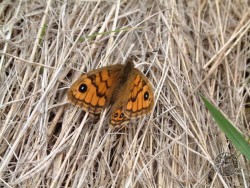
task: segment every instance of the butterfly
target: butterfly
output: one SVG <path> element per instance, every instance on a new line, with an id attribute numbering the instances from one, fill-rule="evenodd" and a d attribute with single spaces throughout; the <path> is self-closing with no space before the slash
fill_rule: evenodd
<path id="1" fill-rule="evenodd" d="M 154 105 L 154 96 L 152 86 L 147 78 L 138 69 L 134 67 L 134 63 L 130 60 L 123 65 L 121 64 L 112 65 L 100 68 L 89 72 L 83 75 L 74 82 L 68 91 L 68 99 L 74 104 L 81 107 L 84 111 L 88 111 L 92 114 L 100 114 L 105 107 L 111 106 L 110 115 L 110 126 L 115 127 L 126 124 L 132 119 L 134 119 L 149 113 L 152 109 Z"/>

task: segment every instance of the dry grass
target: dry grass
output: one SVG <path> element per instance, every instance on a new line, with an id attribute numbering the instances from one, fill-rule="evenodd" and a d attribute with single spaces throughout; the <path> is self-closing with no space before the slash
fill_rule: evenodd
<path id="1" fill-rule="evenodd" d="M 250 166 L 248 161 L 239 154 L 217 127 L 198 96 L 199 91 L 220 107 L 245 135 L 249 132 L 249 121 L 245 109 L 249 96 L 249 76 L 250 41 L 249 37 L 250 19 L 247 1 L 179 1 L 177 5 L 175 1 L 151 0 L 115 2 L 104 1 L 100 2 L 88 1 L 16 1 L 2 0 L 0 8 L 0 68 L 1 74 L 0 97 L 0 141 L 1 145 L 0 184 L 5 187 L 239 187 L 250 186 Z M 148 76 L 154 87 L 156 102 L 155 108 L 150 117 L 140 119 L 121 132 L 108 129 L 105 112 L 96 120 L 80 109 L 68 104 L 66 96 L 68 87 L 83 72 L 90 71 L 97 67 L 124 62 L 128 56 L 134 56 L 139 69 L 148 71 Z M 215 169 L 214 162 L 217 155 L 222 152 L 236 153 L 239 167 L 234 175 L 223 177 Z"/>

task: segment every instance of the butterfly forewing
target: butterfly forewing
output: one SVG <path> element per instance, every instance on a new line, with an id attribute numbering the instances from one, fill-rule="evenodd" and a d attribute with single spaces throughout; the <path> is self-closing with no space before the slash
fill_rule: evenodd
<path id="1" fill-rule="evenodd" d="M 148 113 L 151 111 L 154 105 L 154 97 L 153 93 L 152 86 L 148 80 L 139 70 L 135 69 L 134 68 L 133 73 L 134 77 L 132 82 L 130 91 L 127 96 L 128 96 L 127 104 L 124 107 L 124 112 L 127 117 L 132 118 L 138 117 Z"/>
<path id="2" fill-rule="evenodd" d="M 101 113 L 102 109 L 106 107 L 108 105 L 115 87 L 116 86 L 116 82 L 119 77 L 119 74 L 122 69 L 122 65 L 111 65 L 113 66 L 109 66 L 95 70 L 83 75 L 77 80 L 74 83 L 70 88 L 68 92 L 68 97 L 70 101 L 77 105 L 81 107 L 86 111 L 88 111 L 93 114 L 97 114 Z"/>

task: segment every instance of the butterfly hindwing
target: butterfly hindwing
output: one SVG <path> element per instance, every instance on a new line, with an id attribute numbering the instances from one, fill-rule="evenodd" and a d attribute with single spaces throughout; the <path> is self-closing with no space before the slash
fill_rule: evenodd
<path id="1" fill-rule="evenodd" d="M 118 127 L 116 126 L 122 127 L 120 126 L 124 125 L 130 121 L 130 118 L 126 117 L 123 111 L 123 107 L 121 106 L 117 108 L 116 107 L 114 111 L 113 112 L 111 108 L 110 126 L 111 125 L 113 127 Z"/>

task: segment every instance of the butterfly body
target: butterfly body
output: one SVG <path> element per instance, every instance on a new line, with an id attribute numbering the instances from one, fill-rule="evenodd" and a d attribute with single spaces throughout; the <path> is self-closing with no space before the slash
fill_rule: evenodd
<path id="1" fill-rule="evenodd" d="M 134 68 L 134 63 L 128 60 L 124 66 L 120 64 L 107 66 L 90 72 L 81 76 L 78 80 L 76 80 L 70 88 L 68 92 L 68 97 L 70 101 L 77 105 L 82 107 L 86 111 L 88 111 L 93 114 L 100 114 L 103 109 L 110 105 L 111 105 L 111 114 L 110 123 L 112 126 L 123 125 L 132 119 L 136 118 L 148 113 L 152 110 L 154 103 L 154 98 L 153 94 L 152 87 L 148 80 L 138 69 Z"/>

